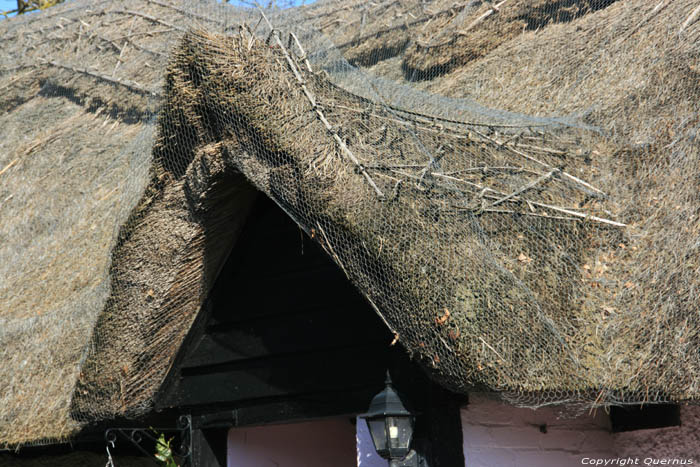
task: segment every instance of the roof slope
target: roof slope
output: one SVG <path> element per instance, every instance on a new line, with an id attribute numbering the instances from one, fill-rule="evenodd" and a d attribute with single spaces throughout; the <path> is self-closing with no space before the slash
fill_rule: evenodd
<path id="1" fill-rule="evenodd" d="M 193 20 L 185 15 L 184 2 L 73 1 L 42 13 L 0 21 L 0 40 L 3 52 L 0 61 L 0 124 L 4 134 L 0 144 L 0 351 L 0 446 L 67 437 L 82 424 L 68 415 L 70 402 L 83 361 L 88 357 L 90 339 L 99 314 L 113 290 L 110 277 L 111 253 L 117 242 L 120 228 L 143 195 L 151 176 L 151 156 L 159 91 L 169 47 Z"/>
<path id="2" fill-rule="evenodd" d="M 660 25 L 650 19 L 641 34 L 653 52 L 666 58 L 652 72 L 664 76 L 665 89 L 652 82 L 643 87 L 648 96 L 636 112 L 656 111 L 645 119 L 620 106 L 615 109 L 618 133 L 600 131 L 589 125 L 606 122 L 597 114 L 586 125 L 501 113 L 498 120 L 464 101 L 462 114 L 480 120 L 458 121 L 423 113 L 421 100 L 401 108 L 388 99 L 373 102 L 333 85 L 363 78 L 329 67 L 329 59 L 311 55 L 327 74 L 310 72 L 305 62 L 247 36 L 188 35 L 176 55 L 166 100 L 177 105 L 164 112 L 187 116 L 191 124 L 176 128 L 162 119 L 161 138 L 171 140 L 198 121 L 206 122 L 201 132 L 220 144 L 220 157 L 229 158 L 261 190 L 269 195 L 320 243 L 384 317 L 406 348 L 424 363 L 443 384 L 461 392 L 475 384 L 526 396 L 534 394 L 532 403 L 581 399 L 590 403 L 695 398 L 696 326 L 691 290 L 697 280 L 696 233 L 700 225 L 692 193 L 697 193 L 696 171 L 700 158 L 693 136 L 697 130 L 698 83 L 677 68 L 698 47 L 682 42 L 656 52 L 669 37 L 656 34 Z M 648 58 L 638 38 L 629 38 L 615 62 L 627 74 Z M 630 140 L 629 129 L 665 117 L 663 128 L 693 128 L 674 142 L 667 133 L 637 128 L 652 141 L 642 145 Z M 601 10 L 550 33 L 556 37 L 613 19 L 620 20 L 620 10 Z M 670 8 L 658 22 L 680 24 L 692 10 L 690 2 Z M 626 2 L 626 24 L 638 24 L 648 12 Z M 641 178 L 653 176 L 660 187 L 675 186 L 673 196 L 637 184 Z M 380 95 L 393 85 L 365 76 L 365 86 Z M 671 143 L 677 147 L 678 164 L 669 166 L 662 149 Z M 673 102 L 674 115 L 658 114 L 665 102 Z M 596 95 L 584 103 L 595 108 L 607 104 Z M 165 147 L 167 158 L 181 158 L 178 147 Z M 619 83 L 616 93 L 630 95 L 625 81 Z M 405 104 L 413 94 L 406 88 L 400 100 Z M 657 275 L 666 276 L 665 287 L 656 286 Z M 654 219 L 663 213 L 663 226 Z"/>
<path id="3" fill-rule="evenodd" d="M 0 446 L 66 438 L 90 420 L 147 411 L 247 214 L 257 189 L 269 195 L 319 243 L 374 305 L 405 348 L 448 387 L 463 391 L 475 384 L 515 393 L 529 404 L 582 400 L 589 403 L 698 398 L 698 308 L 694 296 L 698 285 L 700 216 L 697 200 L 700 30 L 696 4 L 690 0 L 649 4 L 643 0 L 581 1 L 567 14 L 553 0 L 507 1 L 497 10 L 477 2 L 325 2 L 269 15 L 275 26 L 295 30 L 312 63 L 306 64 L 292 39 L 287 57 L 262 25 L 239 28 L 237 21 L 248 14 L 213 3 L 156 0 L 71 1 L 37 15 L 0 22 L 0 39 L 6 52 L 0 59 L 0 124 L 5 136 L 0 149 Z M 190 26 L 205 30 L 180 38 Z M 426 88 L 458 99 L 429 95 Z"/>
<path id="4" fill-rule="evenodd" d="M 689 398 L 697 398 L 696 317 L 698 306 L 694 298 L 698 273 L 697 233 L 700 229 L 698 206 L 698 98 L 700 83 L 700 8 L 692 2 L 649 1 L 579 2 L 575 6 L 590 10 L 584 15 L 577 9 L 571 21 L 562 21 L 555 8 L 538 10 L 552 17 L 532 28 L 516 17 L 523 2 L 506 2 L 494 13 L 487 4 L 463 15 L 454 14 L 441 28 L 408 28 L 409 43 L 397 54 L 386 54 L 369 69 L 403 83 L 421 78 L 412 85 L 436 93 L 468 98 L 488 107 L 534 115 L 573 116 L 602 130 L 607 146 L 592 149 L 591 155 L 608 153 L 610 159 L 585 179 L 606 192 L 617 209 L 606 209 L 628 225 L 619 241 L 578 265 L 581 280 L 589 285 L 605 303 L 597 307 L 593 336 L 585 338 L 585 353 L 593 352 L 596 339 L 604 350 L 595 365 L 605 369 L 594 380 L 600 389 L 592 394 L 594 400 Z M 464 56 L 464 43 L 479 30 L 492 40 L 478 55 Z M 507 18 L 520 25 L 522 33 L 513 36 Z M 584 303 L 591 303 L 590 292 L 573 294 Z M 621 394 L 621 387 L 634 392 L 638 395 Z M 552 396 L 552 400 L 565 399 L 571 395 Z M 532 403 L 549 401 L 539 395 Z M 603 246 L 593 241 L 592 251 Z M 552 245 L 561 245 L 550 235 Z"/>

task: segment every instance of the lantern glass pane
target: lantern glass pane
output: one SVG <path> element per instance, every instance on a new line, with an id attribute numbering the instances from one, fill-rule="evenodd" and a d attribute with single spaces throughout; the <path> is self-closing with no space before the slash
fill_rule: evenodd
<path id="1" fill-rule="evenodd" d="M 376 452 L 381 455 L 383 452 L 387 452 L 388 448 L 387 443 L 387 438 L 386 436 L 387 432 L 385 422 L 385 420 L 382 416 L 381 418 L 367 419 L 368 428 L 374 444 Z"/>
<path id="2" fill-rule="evenodd" d="M 388 416 L 386 420 L 387 429 L 386 431 L 389 436 L 388 440 L 389 450 L 393 458 L 402 458 L 408 454 L 413 431 L 412 421 L 412 417 L 408 416 Z"/>

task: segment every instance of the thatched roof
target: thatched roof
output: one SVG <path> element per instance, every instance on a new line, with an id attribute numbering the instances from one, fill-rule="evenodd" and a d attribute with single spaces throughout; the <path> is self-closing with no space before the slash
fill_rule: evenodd
<path id="1" fill-rule="evenodd" d="M 128 1 L 111 2 L 85 1 L 68 3 L 38 14 L 0 21 L 0 39 L 3 51 L 0 61 L 0 123 L 4 132 L 0 145 L 0 334 L 0 446 L 65 438 L 81 427 L 81 420 L 69 416 L 69 407 L 78 376 L 90 351 L 89 343 L 99 315 L 114 292 L 110 268 L 119 232 L 143 194 L 151 176 L 151 154 L 158 97 L 169 48 L 193 20 L 185 15 L 186 2 Z M 162 375 L 167 369 L 167 355 L 164 369 L 153 365 L 153 371 Z"/>
<path id="2" fill-rule="evenodd" d="M 599 388 L 593 396 L 601 401 L 618 399 L 697 398 L 696 315 L 699 306 L 694 298 L 698 274 L 697 234 L 700 229 L 697 199 L 698 185 L 698 92 L 700 88 L 700 9 L 692 2 L 599 1 L 574 3 L 567 13 L 574 21 L 563 20 L 561 10 L 543 8 L 547 2 L 509 2 L 502 4 L 498 13 L 490 13 L 488 4 L 453 15 L 438 28 L 425 27 L 407 28 L 405 45 L 398 53 L 381 55 L 385 60 L 374 63 L 371 70 L 399 81 L 421 79 L 413 85 L 440 94 L 470 98 L 488 107 L 534 115 L 566 115 L 599 128 L 605 139 L 582 151 L 595 156 L 584 178 L 607 193 L 611 205 L 604 210 L 626 224 L 619 242 L 599 243 L 598 235 L 591 237 L 590 256 L 576 265 L 576 273 L 550 280 L 559 290 L 575 283 L 596 289 L 567 292 L 581 302 L 574 305 L 573 323 L 560 322 L 561 328 L 577 327 L 584 356 L 597 355 L 574 373 L 594 375 L 586 385 Z M 558 250 L 561 239 L 549 232 L 547 238 Z M 468 55 L 464 49 L 480 43 L 480 52 Z M 522 20 L 539 14 L 536 27 Z M 522 7 L 527 3 L 533 8 L 524 17 Z M 591 305 L 594 312 L 587 316 L 581 311 Z M 638 392 L 638 396 L 623 395 L 624 391 Z M 552 300 L 551 290 L 541 298 Z M 347 24 L 357 24 L 359 14 Z M 513 37 L 514 23 L 520 32 Z M 481 31 L 480 40 L 471 37 Z M 551 399 L 566 399 L 566 394 Z"/>
<path id="3" fill-rule="evenodd" d="M 274 26 L 294 28 L 312 62 L 307 65 L 294 41 L 278 43 L 263 25 L 237 28 L 237 20 L 250 14 L 218 5 L 158 0 L 74 1 L 37 15 L 0 22 L 0 38 L 7 53 L 0 58 L 0 125 L 6 137 L 0 143 L 0 378 L 0 446 L 71 437 L 85 421 L 144 413 L 149 407 L 241 227 L 258 189 L 272 198 L 328 252 L 396 333 L 397 340 L 446 386 L 462 392 L 476 384 L 533 398 L 530 403 L 698 399 L 698 307 L 694 297 L 698 282 L 698 129 L 700 33 L 694 1 L 685 0 L 649 5 L 644 0 L 582 1 L 565 13 L 546 0 L 504 2 L 496 12 L 478 2 L 341 2 L 324 2 L 270 16 Z M 420 91 L 425 88 L 461 99 L 440 98 Z M 346 58 L 375 74 L 351 67 Z"/>

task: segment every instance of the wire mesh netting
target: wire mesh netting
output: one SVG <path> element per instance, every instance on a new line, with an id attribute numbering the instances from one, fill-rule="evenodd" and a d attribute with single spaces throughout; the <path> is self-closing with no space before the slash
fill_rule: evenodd
<path id="1" fill-rule="evenodd" d="M 247 215 L 257 192 L 264 192 L 318 242 L 384 319 L 397 341 L 442 385 L 463 393 L 475 387 L 497 391 L 521 405 L 576 404 L 586 406 L 698 399 L 698 314 L 700 194 L 700 6 L 693 0 L 524 0 L 480 1 L 426 0 L 278 2 L 262 6 L 157 0 L 101 1 L 74 1 L 37 15 L 0 22 L 4 53 L 0 58 L 0 124 L 6 137 L 0 145 L 0 279 L 0 359 L 0 444 L 66 437 L 86 421 L 147 412 Z"/>

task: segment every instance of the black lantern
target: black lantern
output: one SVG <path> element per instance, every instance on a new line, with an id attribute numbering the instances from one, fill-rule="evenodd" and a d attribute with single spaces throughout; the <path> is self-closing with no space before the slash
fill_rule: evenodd
<path id="1" fill-rule="evenodd" d="M 389 372 L 387 372 L 386 387 L 372 399 L 367 413 L 360 416 L 366 420 L 376 451 L 381 457 L 390 461 L 390 465 L 407 465 L 402 462 L 401 464 L 394 462 L 401 460 L 407 461 L 415 456 L 415 452 L 411 451 L 410 446 L 413 433 L 414 416 L 406 408 L 397 392 L 393 387 Z"/>

